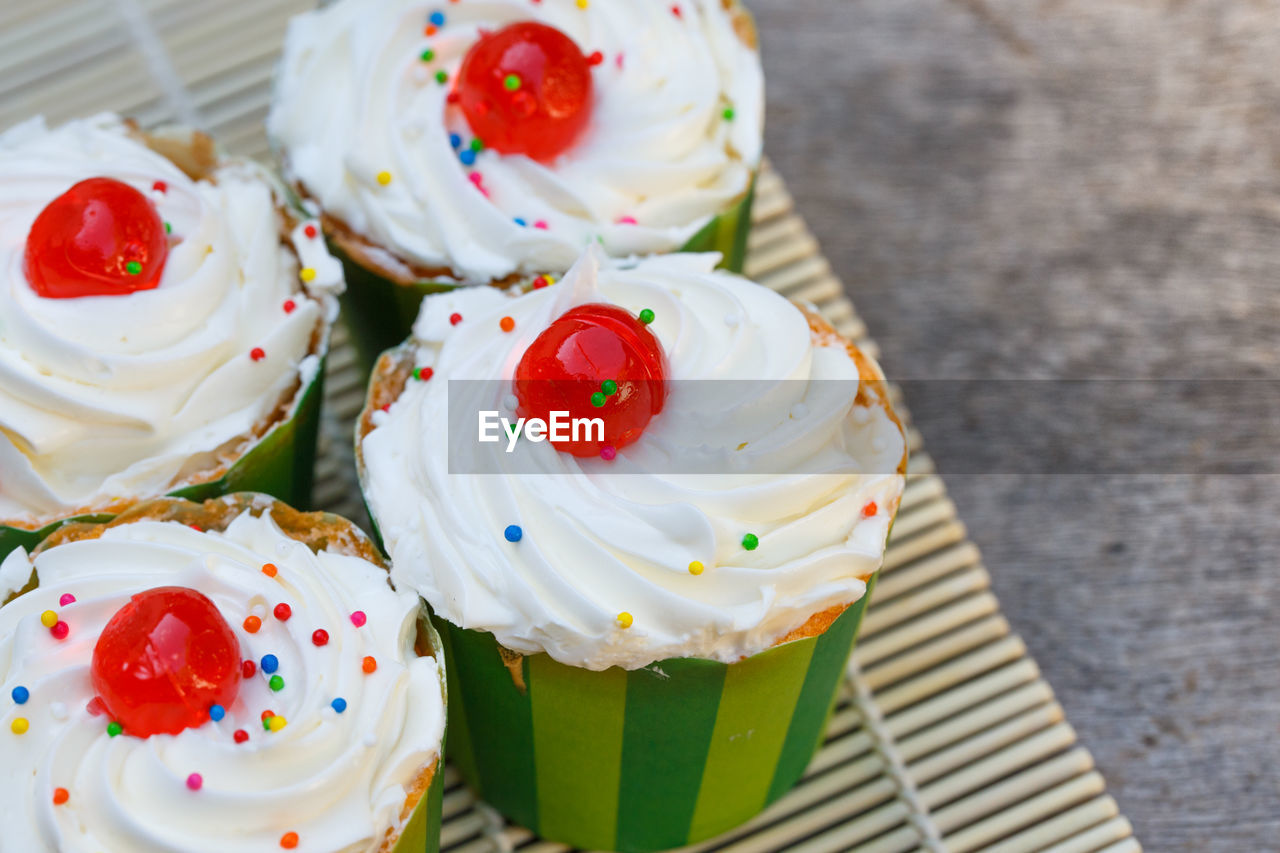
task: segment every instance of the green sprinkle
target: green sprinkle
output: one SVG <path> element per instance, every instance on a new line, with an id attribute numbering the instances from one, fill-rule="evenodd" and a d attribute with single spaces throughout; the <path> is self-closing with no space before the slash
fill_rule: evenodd
<path id="1" fill-rule="evenodd" d="M 516 74 L 508 74 L 504 79 L 503 84 L 505 89 L 509 91 L 514 91 L 519 89 L 522 83 L 521 78 Z"/>
<path id="2" fill-rule="evenodd" d="M 655 318 L 654 312 L 650 309 L 645 308 L 639 313 L 639 319 L 641 323 L 647 325 L 653 322 Z"/>
<path id="3" fill-rule="evenodd" d="M 602 392 L 594 392 L 591 397 L 591 403 L 595 408 L 604 407 L 606 400 L 606 395 Z"/>
<path id="4" fill-rule="evenodd" d="M 269 686 L 272 691 L 277 692 L 283 689 L 285 685 L 283 678 L 279 675 L 273 675 L 269 681 Z"/>
<path id="5" fill-rule="evenodd" d="M 122 733 L 123 729 L 120 723 L 115 721 L 113 721 L 107 724 L 107 732 L 109 736 L 114 738 Z"/>
<path id="6" fill-rule="evenodd" d="M 433 49 L 428 48 L 421 53 L 420 57 L 423 62 L 431 62 L 435 57 L 435 53 Z"/>
<path id="7" fill-rule="evenodd" d="M 731 107 L 726 107 L 723 111 L 722 115 L 724 120 L 728 121 L 732 121 L 735 116 L 735 110 Z"/>
<path id="8" fill-rule="evenodd" d="M 262 720 L 262 723 L 264 731 L 270 731 L 270 720 L 273 718 L 269 716 Z"/>
<path id="9" fill-rule="evenodd" d="M 166 221 L 164 224 L 165 230 L 167 234 L 172 233 L 172 228 L 171 223 Z"/>
<path id="10" fill-rule="evenodd" d="M 617 393 L 618 387 L 616 381 L 610 379 L 602 382 L 601 389 L 606 396 L 611 396 Z"/>
<path id="11" fill-rule="evenodd" d="M 472 151 L 479 152 L 483 150 L 485 146 L 483 141 L 478 138 L 473 138 L 469 144 L 469 146 Z"/>
<path id="12" fill-rule="evenodd" d="M 745 549 L 749 551 L 755 550 L 758 547 L 759 541 L 758 537 L 754 534 L 748 533 L 742 538 L 742 544 Z"/>
<path id="13" fill-rule="evenodd" d="M 125 268 L 128 274 L 133 275 L 138 275 L 142 272 L 142 267 L 140 263 L 136 261 L 131 261 L 125 264 Z"/>
<path id="14" fill-rule="evenodd" d="M 435 77 L 436 81 L 440 84 L 445 84 L 448 80 L 448 74 L 445 70 L 441 69 L 436 72 Z"/>

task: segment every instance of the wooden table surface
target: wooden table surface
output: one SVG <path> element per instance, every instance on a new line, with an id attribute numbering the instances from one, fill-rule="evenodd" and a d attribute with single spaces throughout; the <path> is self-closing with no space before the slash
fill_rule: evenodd
<path id="1" fill-rule="evenodd" d="M 769 96 L 767 149 L 879 343 L 889 375 L 917 379 L 1190 379 L 1276 378 L 1280 315 L 1280 2 L 1269 0 L 747 0 L 761 23 Z M 1005 613 L 1026 639 L 1147 850 L 1280 850 L 1280 483 L 1271 446 L 1277 422 L 1273 406 L 1212 418 L 1198 439 L 1212 450 L 1219 426 L 1230 422 L 1242 463 L 1193 466 L 1158 454 L 1148 467 L 1128 465 L 1106 422 L 1083 417 L 1075 438 L 1100 464 L 983 475 L 965 461 L 1039 427 L 1047 397 L 1074 387 L 1045 382 L 989 401 L 981 430 L 969 429 L 955 409 L 908 400 L 973 537 L 982 548 Z M 1195 417 L 1195 411 L 1153 414 L 1135 405 L 1126 424 L 1126 442 L 1178 444 L 1176 417 Z M 1080 405 L 1087 410 L 1100 383 L 1083 383 Z M 1275 395 L 1271 383 L 1256 383 L 1257 393 Z"/>

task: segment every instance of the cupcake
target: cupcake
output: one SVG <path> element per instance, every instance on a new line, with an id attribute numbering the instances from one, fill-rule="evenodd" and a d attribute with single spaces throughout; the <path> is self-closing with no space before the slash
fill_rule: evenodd
<path id="1" fill-rule="evenodd" d="M 672 255 L 612 264 L 593 250 L 559 283 L 514 296 L 486 288 L 427 296 L 410 342 L 380 358 L 356 434 L 362 488 L 401 587 L 418 589 L 438 617 L 450 666 L 451 754 L 469 783 L 504 814 L 548 838 L 578 847 L 639 851 L 681 846 L 718 834 L 752 817 L 797 781 L 818 743 L 905 485 L 906 444 L 876 364 L 811 310 L 715 266 L 714 255 Z"/>
<path id="2" fill-rule="evenodd" d="M 393 591 L 377 549 L 354 525 L 333 515 L 299 513 L 262 495 L 238 494 L 198 504 L 168 497 L 140 504 L 106 524 L 67 524 L 32 553 L 16 549 L 0 565 L 0 601 L 22 590 L 0 609 L 0 739 L 6 772 L 0 778 L 0 849 L 25 853 L 255 851 L 290 849 L 331 853 L 437 850 L 440 824 L 444 698 L 437 640 L 415 593 Z"/>
<path id="3" fill-rule="evenodd" d="M 347 316 L 365 349 L 375 354 L 406 338 L 423 294 L 452 286 L 514 282 L 563 273 L 590 242 L 616 257 L 688 251 L 721 251 L 729 268 L 741 269 L 752 189 L 762 155 L 763 81 L 753 20 L 737 0 L 582 0 L 419 2 L 411 0 L 342 0 L 293 19 L 287 35 L 267 128 L 287 176 L 299 193 L 323 210 L 326 232 L 348 266 Z"/>
<path id="4" fill-rule="evenodd" d="M 19 544 L 31 548 L 52 526 L 68 518 L 112 515 L 137 500 L 172 493 L 199 499 L 239 489 L 261 490 L 298 505 L 309 502 L 323 361 L 342 283 L 341 265 L 329 255 L 316 223 L 297 222 L 282 204 L 283 193 L 263 169 L 249 162 L 221 157 L 205 135 L 177 130 L 147 135 L 117 116 L 106 114 L 51 129 L 38 117 L 0 134 L 0 277 L 0 557 Z"/>

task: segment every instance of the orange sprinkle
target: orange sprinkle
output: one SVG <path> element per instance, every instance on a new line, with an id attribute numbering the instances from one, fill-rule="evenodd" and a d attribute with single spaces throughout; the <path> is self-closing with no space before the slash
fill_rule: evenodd
<path id="1" fill-rule="evenodd" d="M 425 35 L 429 37 L 435 35 L 439 31 L 435 25 L 427 25 L 425 29 Z"/>
<path id="2" fill-rule="evenodd" d="M 272 578 L 276 577 L 278 573 L 278 567 L 271 563 L 267 563 L 263 565 L 261 572 L 265 575 Z"/>
<path id="3" fill-rule="evenodd" d="M 54 789 L 53 796 L 53 804 L 57 806 L 64 805 L 69 799 L 69 792 L 64 788 L 59 787 Z"/>
<path id="4" fill-rule="evenodd" d="M 287 849 L 292 849 L 296 848 L 299 842 L 299 837 L 297 833 L 292 831 L 284 834 L 280 840 L 280 847 Z"/>
<path id="5" fill-rule="evenodd" d="M 243 627 L 249 634 L 257 633 L 261 627 L 261 619 L 255 615 L 251 615 L 244 620 Z"/>
<path id="6" fill-rule="evenodd" d="M 377 668 L 377 663 L 375 658 L 371 656 L 366 656 L 363 660 L 362 665 L 363 671 L 367 674 L 373 673 Z"/>
<path id="7" fill-rule="evenodd" d="M 500 328 L 505 332 L 511 332 L 515 327 L 515 322 L 513 318 L 509 316 L 503 316 L 500 321 Z"/>
<path id="8" fill-rule="evenodd" d="M 875 516 L 878 512 L 878 507 L 875 501 L 870 501 L 863 507 L 862 514 L 865 517 L 870 517 Z"/>

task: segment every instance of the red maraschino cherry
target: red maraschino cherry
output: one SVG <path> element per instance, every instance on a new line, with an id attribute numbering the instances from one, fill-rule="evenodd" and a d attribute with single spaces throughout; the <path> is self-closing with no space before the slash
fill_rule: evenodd
<path id="1" fill-rule="evenodd" d="M 91 669 L 92 685 L 105 708 L 126 734 L 142 738 L 157 734 L 175 734 L 209 721 L 209 710 L 214 704 L 228 708 L 235 700 L 242 680 L 240 647 L 236 636 L 213 602 L 196 590 L 182 587 L 159 587 L 135 595 L 108 622 L 94 648 Z"/>
<path id="2" fill-rule="evenodd" d="M 458 100 L 473 132 L 489 147 L 505 154 L 525 154 L 536 160 L 549 161 L 570 148 L 586 126 L 590 116 L 593 87 L 589 61 L 573 40 L 556 28 L 537 22 L 520 22 L 481 36 L 470 49 L 461 66 L 457 87 Z"/>
<path id="3" fill-rule="evenodd" d="M 159 286 L 169 247 L 163 221 L 153 204 L 141 192 L 118 180 L 99 177 L 80 181 L 45 207 L 36 219 L 28 235 L 25 253 L 26 274 L 31 287 L 43 298 L 63 298 L 126 294 Z"/>
<path id="4" fill-rule="evenodd" d="M 572 309 L 558 318 L 532 342 L 518 363 L 514 385 L 521 417 L 536 417 L 550 422 L 552 411 L 568 412 L 568 418 L 600 418 L 604 423 L 603 441 L 579 434 L 579 441 L 553 441 L 555 448 L 581 458 L 609 454 L 637 440 L 652 418 L 662 410 L 666 394 L 666 360 L 660 343 L 642 321 L 617 306 L 592 302 Z"/>

